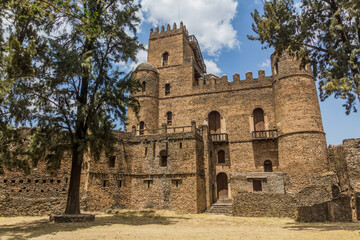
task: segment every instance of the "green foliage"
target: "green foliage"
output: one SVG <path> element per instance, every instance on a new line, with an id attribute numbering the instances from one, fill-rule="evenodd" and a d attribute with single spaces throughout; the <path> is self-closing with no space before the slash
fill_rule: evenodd
<path id="1" fill-rule="evenodd" d="M 344 106 L 346 109 L 346 114 L 357 111 L 356 106 L 360 99 L 360 67 L 359 63 L 360 51 L 360 1 L 356 0 L 302 0 L 300 10 L 295 9 L 294 0 L 272 0 L 264 2 L 264 12 L 262 15 L 255 9 L 252 15 L 254 21 L 253 29 L 257 36 L 248 36 L 249 39 L 259 41 L 267 47 L 274 47 L 276 55 L 286 51 L 302 60 L 302 66 L 308 63 L 312 64 L 315 77 L 319 78 L 320 94 L 321 101 L 333 94 L 337 98 L 339 97 L 346 100 Z"/>
<path id="2" fill-rule="evenodd" d="M 112 152 L 115 139 L 113 131 L 117 123 L 124 122 L 127 108 L 131 106 L 136 112 L 140 109 L 137 100 L 128 95 L 139 89 L 140 85 L 131 72 L 126 74 L 118 69 L 117 63 L 130 60 L 136 61 L 136 53 L 143 48 L 136 36 L 136 27 L 140 20 L 137 15 L 140 6 L 132 0 L 28 0 L 12 1 L 1 2 L 0 14 L 8 20 L 8 27 L 3 26 L 1 30 L 0 50 L 0 109 L 1 119 L 4 129 L 9 128 L 16 132 L 10 125 L 27 125 L 35 128 L 26 146 L 25 158 L 20 161 L 32 160 L 35 165 L 41 158 L 46 160 L 50 170 L 58 169 L 64 156 L 70 157 L 75 153 L 81 157 L 88 153 L 97 160 L 104 153 Z M 4 139 L 16 139 L 7 131 L 3 131 Z M 4 161 L 2 156 L 0 166 L 11 166 Z M 7 145 L 1 145 L 2 150 Z"/>

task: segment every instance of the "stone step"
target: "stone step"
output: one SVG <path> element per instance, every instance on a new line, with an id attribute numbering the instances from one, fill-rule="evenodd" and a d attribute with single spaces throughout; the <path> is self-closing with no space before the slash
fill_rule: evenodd
<path id="1" fill-rule="evenodd" d="M 214 203 L 207 212 L 210 213 L 214 214 L 218 214 L 231 215 L 232 213 L 232 204 L 230 203 Z"/>

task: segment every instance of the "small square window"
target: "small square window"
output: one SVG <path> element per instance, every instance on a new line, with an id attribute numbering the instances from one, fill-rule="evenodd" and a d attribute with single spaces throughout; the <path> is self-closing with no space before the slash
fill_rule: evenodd
<path id="1" fill-rule="evenodd" d="M 262 191 L 262 181 L 260 180 L 253 180 L 253 191 L 256 192 Z"/>

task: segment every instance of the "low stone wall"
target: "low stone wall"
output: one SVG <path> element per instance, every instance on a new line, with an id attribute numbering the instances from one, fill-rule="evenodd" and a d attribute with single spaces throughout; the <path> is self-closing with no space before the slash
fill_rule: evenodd
<path id="1" fill-rule="evenodd" d="M 301 206 L 297 208 L 297 221 L 302 222 L 326 222 L 324 221 L 341 222 L 352 221 L 352 211 L 350 203 L 350 197 L 346 195 L 340 195 L 339 197 L 330 201 L 312 205 L 313 206 Z"/>
<path id="2" fill-rule="evenodd" d="M 295 217 L 296 207 L 296 202 L 293 196 L 288 194 L 262 193 L 240 193 L 234 198 L 233 207 L 233 216 L 252 217 Z"/>

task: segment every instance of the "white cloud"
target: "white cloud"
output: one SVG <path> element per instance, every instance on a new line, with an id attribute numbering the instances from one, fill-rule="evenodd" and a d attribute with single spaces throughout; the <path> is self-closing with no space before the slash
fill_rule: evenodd
<path id="1" fill-rule="evenodd" d="M 207 72 L 210 73 L 216 74 L 217 75 L 221 73 L 221 71 L 217 65 L 215 61 L 214 63 L 214 61 L 205 59 L 204 61 L 207 68 Z"/>
<path id="2" fill-rule="evenodd" d="M 239 42 L 237 39 L 237 32 L 232 25 L 231 21 L 235 16 L 238 2 L 234 0 L 151 0 L 142 0 L 141 3 L 145 21 L 159 25 L 164 24 L 168 24 L 172 25 L 175 21 L 179 27 L 179 20 L 183 21 L 190 33 L 196 36 L 201 46 L 202 50 L 213 56 L 218 55 L 223 48 L 227 48 L 231 49 L 239 46 Z"/>
<path id="3" fill-rule="evenodd" d="M 269 61 L 271 60 L 267 59 L 262 63 L 261 62 L 260 67 L 266 68 L 270 67 L 271 62 Z"/>

